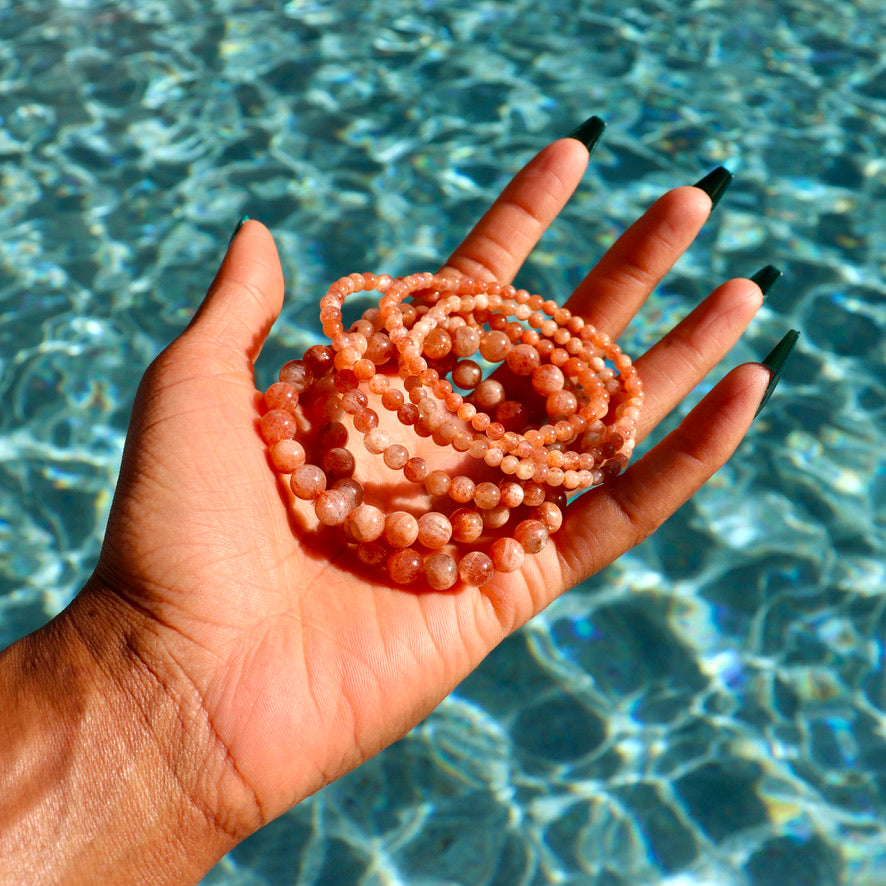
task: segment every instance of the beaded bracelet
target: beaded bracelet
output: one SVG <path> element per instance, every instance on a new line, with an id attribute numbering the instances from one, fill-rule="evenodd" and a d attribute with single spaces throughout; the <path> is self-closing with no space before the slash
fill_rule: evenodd
<path id="1" fill-rule="evenodd" d="M 422 575 L 433 590 L 449 589 L 459 578 L 467 584 L 482 585 L 496 572 L 520 569 L 525 553 L 537 553 L 561 524 L 566 490 L 587 488 L 617 475 L 631 455 L 643 393 L 631 360 L 606 336 L 552 301 L 498 283 L 423 273 L 402 278 L 355 273 L 334 282 L 320 301 L 320 321 L 331 344 L 310 347 L 302 359 L 288 362 L 265 394 L 260 428 L 276 471 L 289 477 L 294 496 L 312 502 L 319 522 L 339 527 L 363 564 L 385 567 L 392 581 L 408 585 Z M 449 515 L 435 509 L 418 517 L 401 510 L 389 512 L 363 501 L 365 489 L 353 476 L 356 460 L 346 446 L 350 433 L 340 419 L 347 415 L 370 453 L 436 498 L 451 499 Z M 404 429 L 474 457 L 505 475 L 497 483 L 435 469 L 378 427 L 379 413 L 370 406 L 370 394 L 397 416 Z M 507 399 L 504 382 L 490 377 L 482 381 L 480 365 L 469 358 L 478 354 L 485 362 L 501 364 L 506 378 L 530 384 L 536 399 L 543 398 L 546 423 L 526 428 L 530 412 L 521 399 Z M 382 298 L 345 332 L 341 307 L 349 294 L 371 290 L 382 292 Z M 299 438 L 298 414 L 307 401 L 314 415 L 325 419 L 311 443 Z M 510 535 L 496 534 L 510 521 L 514 511 L 522 517 Z M 395 365 L 404 390 L 392 384 L 384 373 Z M 464 546 L 479 542 L 486 548 L 464 551 Z M 495 405 L 495 419 L 483 410 Z"/>

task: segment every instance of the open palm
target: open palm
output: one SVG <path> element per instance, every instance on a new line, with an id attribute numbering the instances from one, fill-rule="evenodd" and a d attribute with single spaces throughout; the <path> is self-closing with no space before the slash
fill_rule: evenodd
<path id="1" fill-rule="evenodd" d="M 542 553 L 527 557 L 521 572 L 497 576 L 483 588 L 461 586 L 442 592 L 406 590 L 368 577 L 343 559 L 336 535 L 315 531 L 306 508 L 295 507 L 271 470 L 256 425 L 260 395 L 255 389 L 253 363 L 283 303 L 282 271 L 271 236 L 259 222 L 247 222 L 238 233 L 193 323 L 149 368 L 138 394 L 119 483 L 100 563 L 82 598 L 126 626 L 129 647 L 181 708 L 182 743 L 192 755 L 198 801 L 236 837 L 242 837 L 395 740 L 421 719 L 503 639 L 571 586 L 612 561 L 655 529 L 725 462 L 745 432 L 770 376 L 754 363 L 732 371 L 673 433 L 615 480 L 580 497 L 566 509 L 564 526 Z M 689 245 L 711 209 L 711 200 L 699 188 L 683 187 L 664 196 L 616 243 L 567 302 L 571 310 L 616 338 L 621 333 L 659 279 Z M 588 155 L 582 143 L 568 138 L 548 146 L 523 169 L 448 262 L 446 271 L 509 282 L 580 180 Z M 644 437 L 731 347 L 761 304 L 759 287 L 741 278 L 723 285 L 637 362 L 647 395 L 639 436 Z"/>

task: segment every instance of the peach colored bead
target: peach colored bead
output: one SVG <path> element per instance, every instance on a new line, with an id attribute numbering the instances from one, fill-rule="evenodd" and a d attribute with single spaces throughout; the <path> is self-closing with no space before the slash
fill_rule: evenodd
<path id="1" fill-rule="evenodd" d="M 430 587 L 435 590 L 445 590 L 451 587 L 458 578 L 458 565 L 452 557 L 443 553 L 435 553 L 426 558 L 423 565 L 425 579 Z"/>
<path id="2" fill-rule="evenodd" d="M 547 363 L 540 366 L 533 371 L 531 381 L 534 390 L 539 394 L 546 397 L 562 389 L 565 383 L 565 375 L 559 367 Z"/>
<path id="3" fill-rule="evenodd" d="M 365 381 L 372 379 L 376 374 L 376 366 L 372 361 L 366 358 L 360 358 L 353 364 L 353 370 L 358 379 Z"/>
<path id="4" fill-rule="evenodd" d="M 329 479 L 337 479 L 343 477 L 351 476 L 355 469 L 356 464 L 354 456 L 347 448 L 338 447 L 325 451 L 321 458 L 321 467 Z"/>
<path id="5" fill-rule="evenodd" d="M 459 576 L 465 583 L 471 586 L 481 586 L 491 580 L 495 571 L 493 562 L 488 555 L 478 551 L 472 551 L 460 558 L 458 565 Z"/>
<path id="6" fill-rule="evenodd" d="M 484 437 L 478 436 L 471 441 L 468 451 L 472 458 L 483 459 L 490 447 L 490 443 Z"/>
<path id="7" fill-rule="evenodd" d="M 295 413 L 299 397 L 299 393 L 294 386 L 285 382 L 276 382 L 269 387 L 264 395 L 264 404 L 268 410 L 281 409 Z"/>
<path id="8" fill-rule="evenodd" d="M 387 572 L 391 579 L 398 584 L 409 584 L 415 581 L 422 572 L 422 556 L 416 551 L 408 547 L 392 553 L 387 562 Z"/>
<path id="9" fill-rule="evenodd" d="M 357 556 L 362 564 L 372 567 L 379 567 L 386 563 L 390 552 L 380 541 L 372 541 L 370 542 L 360 543 L 357 548 Z"/>
<path id="10" fill-rule="evenodd" d="M 283 365 L 280 370 L 278 376 L 280 381 L 292 385 L 299 394 L 310 388 L 314 380 L 314 375 L 304 360 L 292 360 Z"/>
<path id="11" fill-rule="evenodd" d="M 389 387 L 387 376 L 375 374 L 368 380 L 368 389 L 374 394 L 379 396 L 385 393 Z"/>
<path id="12" fill-rule="evenodd" d="M 270 448 L 270 456 L 275 469 L 279 472 L 289 474 L 305 463 L 306 456 L 304 448 L 298 441 L 291 439 L 285 439 L 277 442 Z"/>
<path id="13" fill-rule="evenodd" d="M 472 508 L 459 508 L 450 515 L 450 521 L 452 528 L 452 539 L 460 543 L 471 543 L 480 538 L 483 530 L 483 519 L 479 512 Z"/>
<path id="14" fill-rule="evenodd" d="M 368 431 L 363 439 L 364 446 L 369 453 L 376 455 L 382 454 L 391 444 L 389 435 L 384 431 L 377 427 Z"/>
<path id="15" fill-rule="evenodd" d="M 500 404 L 506 399 L 506 394 L 504 386 L 497 380 L 488 378 L 480 382 L 475 388 L 473 396 L 474 402 L 478 409 L 488 410 L 492 410 Z"/>
<path id="16" fill-rule="evenodd" d="M 412 544 L 418 538 L 418 522 L 414 516 L 404 511 L 393 511 L 386 516 L 384 531 L 384 536 L 388 543 L 397 548 L 405 548 Z"/>
<path id="17" fill-rule="evenodd" d="M 482 433 L 487 429 L 492 420 L 488 414 L 484 412 L 477 412 L 470 421 L 473 428 L 477 431 Z"/>
<path id="18" fill-rule="evenodd" d="M 530 482 L 525 484 L 523 488 L 524 494 L 524 498 L 523 503 L 528 506 L 533 507 L 537 506 L 545 500 L 545 488 L 536 482 Z"/>
<path id="19" fill-rule="evenodd" d="M 425 488 L 430 495 L 437 496 L 443 496 L 448 493 L 451 485 L 451 480 L 449 476 L 445 471 L 439 470 L 432 470 L 424 480 Z"/>
<path id="20" fill-rule="evenodd" d="M 578 402 L 575 394 L 567 390 L 560 390 L 553 393 L 547 397 L 545 407 L 549 418 L 557 420 L 562 419 L 574 413 L 578 407 Z"/>
<path id="21" fill-rule="evenodd" d="M 486 481 L 478 484 L 475 489 L 473 498 L 476 506 L 482 509 L 486 509 L 494 507 L 499 504 L 501 497 L 501 492 L 498 486 L 491 482 Z"/>
<path id="22" fill-rule="evenodd" d="M 502 449 L 495 447 L 491 447 L 487 445 L 487 448 L 483 455 L 483 459 L 486 464 L 491 467 L 498 467 L 501 463 L 504 457 L 504 452 Z"/>
<path id="23" fill-rule="evenodd" d="M 352 505 L 355 508 L 362 504 L 364 496 L 364 490 L 362 484 L 352 477 L 344 477 L 334 481 L 332 488 L 342 490 L 347 494 Z"/>
<path id="24" fill-rule="evenodd" d="M 467 326 L 463 326 L 456 329 L 453 338 L 453 350 L 457 356 L 462 358 L 469 357 L 478 350 L 480 343 L 480 333 L 477 329 Z"/>
<path id="25" fill-rule="evenodd" d="M 474 388 L 482 381 L 482 369 L 474 360 L 461 360 L 455 367 L 452 372 L 452 378 L 454 383 L 460 388 L 469 390 Z"/>
<path id="26" fill-rule="evenodd" d="M 401 444 L 389 444 L 383 451 L 383 459 L 386 465 L 391 469 L 400 470 L 405 466 L 409 459 L 409 454 L 407 448 Z"/>
<path id="27" fill-rule="evenodd" d="M 422 515 L 418 520 L 418 541 L 427 548 L 435 549 L 443 546 L 449 541 L 452 535 L 452 528 L 450 520 L 441 513 L 435 511 L 431 511 Z"/>
<path id="28" fill-rule="evenodd" d="M 426 477 L 430 473 L 430 469 L 426 461 L 420 457 L 413 457 L 409 459 L 404 467 L 404 476 L 411 482 L 423 482 Z"/>
<path id="29" fill-rule="evenodd" d="M 373 409 L 365 408 L 360 410 L 353 415 L 353 422 L 355 429 L 362 433 L 365 433 L 377 427 L 379 422 L 378 414 Z"/>
<path id="30" fill-rule="evenodd" d="M 510 520 L 510 510 L 507 506 L 499 504 L 495 507 L 480 511 L 484 527 L 491 529 L 498 529 L 505 525 Z"/>
<path id="31" fill-rule="evenodd" d="M 526 426 L 529 415 L 527 407 L 521 402 L 514 400 L 506 399 L 495 408 L 495 420 L 505 428 L 510 431 L 522 430 Z"/>
<path id="32" fill-rule="evenodd" d="M 423 347 L 423 353 L 428 357 L 432 359 L 439 359 L 445 357 L 452 349 L 452 340 L 448 332 L 444 328 L 436 327 L 430 331 L 425 339 Z"/>
<path id="33" fill-rule="evenodd" d="M 548 531 L 542 523 L 537 520 L 529 519 L 523 521 L 516 526 L 514 532 L 514 537 L 527 553 L 538 553 L 544 548 L 548 540 Z"/>
<path id="34" fill-rule="evenodd" d="M 468 433 L 463 431 L 459 431 L 452 440 L 452 447 L 459 452 L 467 452 L 470 448 L 474 438 Z"/>
<path id="35" fill-rule="evenodd" d="M 514 538 L 502 537 L 493 542 L 490 548 L 490 555 L 494 568 L 498 571 L 506 573 L 514 572 L 522 567 L 525 555 L 523 548 Z"/>
<path id="36" fill-rule="evenodd" d="M 505 359 L 508 366 L 517 376 L 527 376 L 532 374 L 536 369 L 540 368 L 540 358 L 537 349 L 525 344 L 517 344 L 508 352 Z"/>
<path id="37" fill-rule="evenodd" d="M 379 508 L 366 504 L 361 504 L 350 512 L 345 521 L 345 530 L 352 539 L 357 542 L 365 542 L 374 541 L 381 537 L 385 527 L 385 515 Z"/>
<path id="38" fill-rule="evenodd" d="M 284 439 L 292 439 L 297 432 L 297 423 L 295 418 L 288 410 L 280 409 L 275 409 L 266 413 L 260 420 L 260 431 L 263 438 L 268 445 L 272 445 Z"/>
<path id="39" fill-rule="evenodd" d="M 557 531 L 561 528 L 563 520 L 563 515 L 561 510 L 557 505 L 550 501 L 546 501 L 539 504 L 535 511 L 535 517 L 545 528 L 549 533 L 553 533 Z"/>
<path id="40" fill-rule="evenodd" d="M 320 493 L 314 502 L 315 513 L 322 524 L 329 526 L 337 526 L 344 523 L 352 508 L 350 499 L 343 490 L 330 489 Z"/>
<path id="41" fill-rule="evenodd" d="M 449 491 L 450 497 L 455 501 L 461 503 L 466 503 L 473 498 L 475 490 L 475 482 L 468 477 L 460 474 L 452 479 Z"/>
<path id="42" fill-rule="evenodd" d="M 517 507 L 523 503 L 524 497 L 524 490 L 522 484 L 512 481 L 505 480 L 501 482 L 499 486 L 500 492 L 500 503 L 504 506 L 512 509 Z"/>

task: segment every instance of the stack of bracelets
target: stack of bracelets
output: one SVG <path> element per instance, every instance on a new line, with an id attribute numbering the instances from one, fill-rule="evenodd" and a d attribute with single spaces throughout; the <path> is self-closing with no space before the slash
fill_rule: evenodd
<path id="1" fill-rule="evenodd" d="M 310 347 L 301 359 L 287 362 L 265 394 L 260 428 L 276 472 L 285 476 L 295 497 L 312 503 L 319 523 L 342 530 L 344 541 L 364 564 L 385 569 L 391 580 L 405 586 L 422 578 L 431 589 L 446 590 L 459 580 L 474 587 L 487 583 L 495 573 L 519 570 L 525 555 L 539 552 L 562 523 L 567 493 L 589 488 L 618 475 L 632 454 L 643 395 L 639 376 L 629 357 L 606 335 L 554 302 L 499 283 L 421 273 L 402 278 L 354 273 L 335 282 L 320 301 L 320 321 L 330 344 Z M 365 449 L 434 499 L 437 508 L 417 516 L 407 510 L 385 510 L 386 493 L 374 503 L 365 500 L 365 484 L 354 477 L 356 460 L 347 446 L 350 434 L 346 421 L 361 438 Z M 409 453 L 409 432 L 482 463 L 485 474 L 502 478 L 477 482 L 465 473 L 450 474 Z M 376 290 L 383 297 L 346 331 L 341 308 L 349 294 Z M 397 414 L 404 441 L 379 427 L 379 407 Z M 478 353 L 486 364 L 503 364 L 484 379 L 482 365 L 471 358 Z"/>

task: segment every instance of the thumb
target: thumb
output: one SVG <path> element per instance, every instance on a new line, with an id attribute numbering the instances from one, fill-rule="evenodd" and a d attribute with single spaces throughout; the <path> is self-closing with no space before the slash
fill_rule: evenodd
<path id="1" fill-rule="evenodd" d="M 221 360 L 231 368 L 242 368 L 243 357 L 254 363 L 282 306 L 284 291 L 283 273 L 273 237 L 265 226 L 254 220 L 246 220 L 236 230 L 217 274 L 195 315 L 181 337 L 192 346 L 208 349 L 215 360 Z"/>

